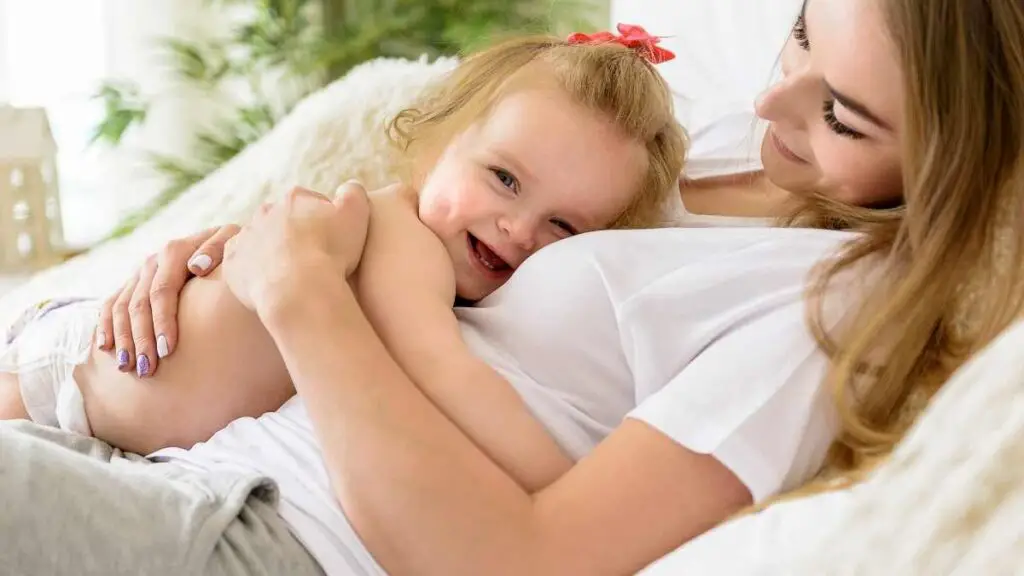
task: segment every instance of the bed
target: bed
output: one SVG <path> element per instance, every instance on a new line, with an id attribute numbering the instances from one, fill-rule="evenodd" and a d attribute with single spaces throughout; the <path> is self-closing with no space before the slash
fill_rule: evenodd
<path id="1" fill-rule="evenodd" d="M 1024 326 L 1011 330 L 954 378 L 887 465 L 861 488 L 820 498 L 780 505 L 759 516 L 724 525 L 676 551 L 648 569 L 647 574 L 1005 574 L 1019 572 L 1024 556 L 1024 439 Z M 110 241 L 73 260 L 39 274 L 0 299 L 0 325 L 7 325 L 22 308 L 43 298 L 62 296 L 106 296 L 147 256 L 169 240 L 220 223 L 244 221 L 260 203 L 285 192 L 293 183 L 328 192 L 349 178 L 358 178 L 371 187 L 393 181 L 397 162 L 383 134 L 384 120 L 413 98 L 425 84 L 454 65 L 452 60 L 381 60 L 369 62 L 309 98 L 267 136 L 187 192 L 128 237 Z M 729 114 L 751 118 L 753 99 L 774 77 L 776 60 L 800 4 L 798 0 L 624 0 L 611 3 L 613 20 L 645 25 L 651 33 L 667 36 L 666 45 L 679 56 L 661 69 L 673 88 L 678 115 L 691 133 L 700 132 Z M 723 154 L 720 144 L 702 147 L 698 138 L 692 154 Z M 775 535 L 774 547 L 758 540 L 758 533 Z"/>

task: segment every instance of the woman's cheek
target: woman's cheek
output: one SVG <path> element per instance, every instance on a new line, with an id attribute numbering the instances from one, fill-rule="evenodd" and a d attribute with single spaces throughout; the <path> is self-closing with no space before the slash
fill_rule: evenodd
<path id="1" fill-rule="evenodd" d="M 898 160 L 885 153 L 870 148 L 870 144 L 860 141 L 849 140 L 822 144 L 816 157 L 822 176 L 821 190 L 834 199 L 849 204 L 861 206 L 891 205 L 901 196 L 902 184 Z M 832 139 L 839 140 L 837 135 Z"/>

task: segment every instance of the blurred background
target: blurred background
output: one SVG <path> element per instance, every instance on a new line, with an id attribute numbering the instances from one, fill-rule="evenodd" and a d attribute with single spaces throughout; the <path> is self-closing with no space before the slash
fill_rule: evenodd
<path id="1" fill-rule="evenodd" d="M 0 0 L 0 113 L 6 108 L 13 114 L 0 115 L 0 164 L 4 163 L 4 149 L 23 151 L 28 140 L 48 137 L 20 110 L 42 108 L 57 151 L 53 162 L 59 194 L 59 217 L 54 219 L 65 250 L 71 253 L 129 230 L 192 183 L 211 172 L 272 127 L 304 96 L 341 76 L 358 63 L 381 56 L 416 58 L 460 53 L 504 35 L 532 32 L 564 33 L 608 27 L 609 0 Z M 23 216 L 28 209 L 20 203 L 12 209 Z M 4 188 L 0 185 L 0 210 L 4 209 Z"/>

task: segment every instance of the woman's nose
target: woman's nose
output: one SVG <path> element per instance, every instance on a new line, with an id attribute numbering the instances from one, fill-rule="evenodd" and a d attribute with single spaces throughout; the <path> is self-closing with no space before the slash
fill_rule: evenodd
<path id="1" fill-rule="evenodd" d="M 819 83 L 814 80 L 806 68 L 787 70 L 782 78 L 759 95 L 755 103 L 755 111 L 758 117 L 773 123 L 782 123 L 794 128 L 802 128 L 806 122 L 808 111 L 814 109 L 814 90 L 820 90 Z"/>

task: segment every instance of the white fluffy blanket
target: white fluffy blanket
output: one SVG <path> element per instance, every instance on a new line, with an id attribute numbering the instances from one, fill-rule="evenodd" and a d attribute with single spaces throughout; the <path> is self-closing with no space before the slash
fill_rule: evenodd
<path id="1" fill-rule="evenodd" d="M 394 59 L 379 59 L 359 66 L 343 78 L 304 100 L 268 134 L 214 173 L 185 192 L 182 196 L 129 236 L 106 243 L 69 262 L 41 273 L 0 299 L 0 326 L 6 326 L 26 306 L 53 296 L 106 296 L 123 283 L 142 260 L 170 240 L 217 224 L 246 221 L 257 206 L 299 184 L 329 194 L 342 182 L 355 177 L 371 188 L 389 184 L 396 179 L 396 156 L 385 135 L 386 122 L 399 110 L 410 103 L 427 83 L 455 65 L 452 59 L 410 61 Z"/>

